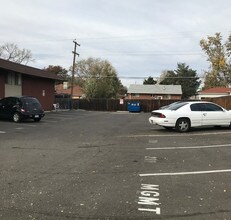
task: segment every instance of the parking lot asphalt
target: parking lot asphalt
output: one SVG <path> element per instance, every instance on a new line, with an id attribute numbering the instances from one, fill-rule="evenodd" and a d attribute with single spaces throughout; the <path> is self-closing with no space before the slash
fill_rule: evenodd
<path id="1" fill-rule="evenodd" d="M 187 133 L 179 133 L 150 125 L 148 121 L 149 113 L 107 112 L 91 112 L 78 110 L 59 112 L 50 112 L 39 122 L 27 121 L 20 123 L 15 123 L 5 120 L 0 120 L 0 171 L 1 175 L 0 182 L 0 220 L 37 219 L 59 220 L 74 219 L 205 219 L 231 219 L 231 137 L 231 130 L 227 128 L 218 128 L 194 129 Z"/>

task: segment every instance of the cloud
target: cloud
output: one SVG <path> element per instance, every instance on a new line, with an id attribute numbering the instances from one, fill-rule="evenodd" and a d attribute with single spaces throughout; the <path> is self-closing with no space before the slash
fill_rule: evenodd
<path id="1" fill-rule="evenodd" d="M 177 0 L 119 0 L 115 1 L 101 0 L 96 1 L 92 0 L 20 0 L 13 0 L 3 2 L 0 9 L 1 17 L 0 24 L 1 28 L 0 45 L 9 42 L 17 43 L 21 47 L 31 50 L 37 63 L 32 64 L 40 68 L 50 65 L 60 65 L 68 69 L 72 62 L 73 39 L 75 39 L 82 45 L 77 49 L 81 56 L 77 59 L 82 59 L 90 57 L 97 57 L 109 60 L 117 70 L 119 76 L 140 80 L 140 77 L 156 76 L 160 75 L 163 70 L 170 69 L 175 69 L 178 62 L 184 62 L 199 73 L 202 73 L 204 69 L 208 68 L 208 64 L 199 44 L 200 39 L 205 38 L 209 35 L 213 35 L 217 32 L 221 32 L 225 39 L 230 33 L 230 18 L 231 4 L 229 0 L 195 0 L 191 1 Z"/>

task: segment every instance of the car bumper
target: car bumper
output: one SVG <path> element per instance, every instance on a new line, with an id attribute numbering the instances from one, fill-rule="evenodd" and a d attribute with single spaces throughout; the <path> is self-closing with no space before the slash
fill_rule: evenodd
<path id="1" fill-rule="evenodd" d="M 42 113 L 38 114 L 23 114 L 22 117 L 26 119 L 27 118 L 35 119 L 40 118 L 42 118 L 46 115 L 44 113 L 40 114 Z"/>
<path id="2" fill-rule="evenodd" d="M 149 123 L 155 125 L 163 126 L 168 127 L 175 127 L 175 121 L 173 120 L 168 119 L 164 118 L 160 118 L 154 117 L 151 116 L 149 119 Z"/>

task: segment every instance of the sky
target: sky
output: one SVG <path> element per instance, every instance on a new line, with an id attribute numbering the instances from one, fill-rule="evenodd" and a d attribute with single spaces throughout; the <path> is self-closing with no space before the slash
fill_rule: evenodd
<path id="1" fill-rule="evenodd" d="M 37 68 L 42 68 L 52 65 L 59 65 L 67 69 L 72 65 L 74 44 L 75 39 L 81 45 L 77 49 L 78 56 L 77 61 L 91 57 L 109 61 L 116 70 L 119 77 L 124 85 L 135 84 L 142 84 L 143 80 L 149 76 L 158 78 L 164 70 L 175 70 L 178 63 L 186 63 L 191 69 L 196 70 L 199 76 L 203 76 L 204 71 L 210 67 L 206 57 L 200 46 L 200 40 L 209 36 L 214 36 L 216 32 L 220 32 L 225 42 L 231 32 L 230 22 L 231 18 L 231 0 L 193 0 L 189 1 L 181 0 L 81 0 L 0 0 L 0 45 L 7 43 L 13 43 L 32 52 L 35 62 L 27 64 Z"/>

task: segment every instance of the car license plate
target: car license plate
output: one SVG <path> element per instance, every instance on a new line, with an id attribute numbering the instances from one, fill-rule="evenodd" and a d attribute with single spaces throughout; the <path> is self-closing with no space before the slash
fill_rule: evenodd
<path id="1" fill-rule="evenodd" d="M 34 118 L 39 118 L 39 115 L 35 115 Z"/>

